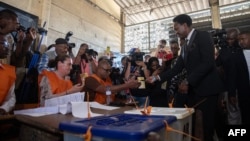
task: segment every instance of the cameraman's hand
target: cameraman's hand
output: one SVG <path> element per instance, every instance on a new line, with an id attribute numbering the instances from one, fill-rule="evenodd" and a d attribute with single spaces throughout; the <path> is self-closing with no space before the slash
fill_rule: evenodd
<path id="1" fill-rule="evenodd" d="M 37 36 L 37 32 L 35 28 L 31 27 L 29 31 L 29 34 L 32 36 L 30 36 L 32 40 L 35 40 Z"/>
<path id="2" fill-rule="evenodd" d="M 18 31 L 17 35 L 18 39 L 17 37 L 17 42 L 22 42 L 25 38 L 26 37 L 25 32 L 24 33 L 21 29 L 20 31 Z"/>
<path id="3" fill-rule="evenodd" d="M 86 55 L 87 60 L 89 61 L 93 61 L 93 57 L 87 53 L 85 53 Z"/>
<path id="4" fill-rule="evenodd" d="M 131 61 L 127 61 L 126 64 L 126 66 L 131 66 Z"/>

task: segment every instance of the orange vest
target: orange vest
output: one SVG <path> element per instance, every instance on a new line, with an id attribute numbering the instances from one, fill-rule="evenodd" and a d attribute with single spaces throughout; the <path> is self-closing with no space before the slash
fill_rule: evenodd
<path id="1" fill-rule="evenodd" d="M 102 80 L 100 77 L 95 74 L 92 74 L 91 77 L 95 78 L 101 85 L 108 86 L 112 86 L 112 82 L 110 78 L 107 78 L 106 81 Z M 101 93 L 97 92 L 96 91 L 95 97 L 95 101 L 101 104 L 106 104 L 106 94 Z M 113 102 L 115 98 L 115 95 L 113 94 L 111 94 L 111 98 Z"/>
<path id="2" fill-rule="evenodd" d="M 60 79 L 56 74 L 55 72 L 51 71 L 44 70 L 40 75 L 38 80 L 39 82 L 38 81 L 39 85 L 42 77 L 42 76 L 46 76 L 48 79 L 50 84 L 49 84 L 51 88 L 52 94 L 56 94 L 64 92 L 67 90 L 68 90 L 73 87 L 73 85 L 71 81 L 69 80 Z"/>
<path id="3" fill-rule="evenodd" d="M 1 106 L 3 102 L 9 91 L 9 90 L 14 83 L 16 79 L 15 67 L 13 66 L 8 65 L 6 64 L 2 64 L 3 68 L 1 66 L 0 69 L 0 78 L 1 82 L 0 89 L 0 104 Z"/>

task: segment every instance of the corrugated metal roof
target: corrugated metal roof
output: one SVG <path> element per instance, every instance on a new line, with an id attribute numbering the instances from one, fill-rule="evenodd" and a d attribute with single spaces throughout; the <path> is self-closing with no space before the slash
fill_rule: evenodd
<path id="1" fill-rule="evenodd" d="M 125 14 L 125 24 L 126 26 L 133 25 L 146 22 L 162 19 L 175 16 L 181 14 L 185 13 L 187 14 L 210 9 L 209 0 L 114 0 L 121 8 L 122 12 Z M 219 6 L 233 5 L 234 4 L 248 1 L 250 0 L 219 0 Z"/>

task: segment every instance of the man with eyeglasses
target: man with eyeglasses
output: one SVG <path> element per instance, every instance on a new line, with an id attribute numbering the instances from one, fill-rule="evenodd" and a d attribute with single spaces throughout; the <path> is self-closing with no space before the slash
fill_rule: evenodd
<path id="1" fill-rule="evenodd" d="M 107 99 L 107 95 L 111 95 L 111 102 L 115 100 L 115 94 L 116 92 L 130 88 L 136 88 L 140 86 L 140 84 L 137 80 L 131 79 L 130 81 L 129 79 L 127 83 L 118 85 L 112 85 L 112 82 L 109 76 L 112 70 L 112 68 L 109 61 L 106 59 L 101 59 L 98 63 L 97 70 L 96 68 L 96 73 L 86 78 L 85 83 L 85 89 L 88 94 L 89 92 L 89 100 L 91 101 L 95 101 L 101 104 L 107 104 L 110 102 L 106 101 Z"/>

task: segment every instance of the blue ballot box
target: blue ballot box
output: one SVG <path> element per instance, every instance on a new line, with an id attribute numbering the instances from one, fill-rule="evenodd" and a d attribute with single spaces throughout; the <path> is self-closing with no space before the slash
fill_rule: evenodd
<path id="1" fill-rule="evenodd" d="M 82 141 L 83 139 L 82 135 L 85 134 L 90 124 L 92 127 L 91 131 L 92 135 L 92 141 L 143 141 L 147 138 L 148 134 L 152 131 L 158 133 L 161 137 L 162 141 L 166 141 L 166 133 L 164 120 L 166 120 L 170 125 L 177 120 L 175 116 L 150 116 L 130 114 L 114 114 L 114 115 L 94 117 L 89 119 L 84 119 L 75 121 L 61 122 L 59 125 L 59 129 L 64 131 L 64 141 Z"/>
<path id="2" fill-rule="evenodd" d="M 154 115 L 169 116 L 175 116 L 177 119 L 178 120 L 170 125 L 170 126 L 175 129 L 179 131 L 181 131 L 191 135 L 192 133 L 192 116 L 194 112 L 194 109 L 192 108 L 186 109 L 188 108 L 175 108 L 157 107 L 152 107 L 150 115 Z M 191 138 L 182 134 L 174 132 L 168 132 L 167 136 L 167 140 L 170 141 L 191 141 Z M 140 115 L 141 113 L 139 110 L 135 109 L 134 110 L 130 110 L 123 112 L 129 114 L 133 114 Z"/>

